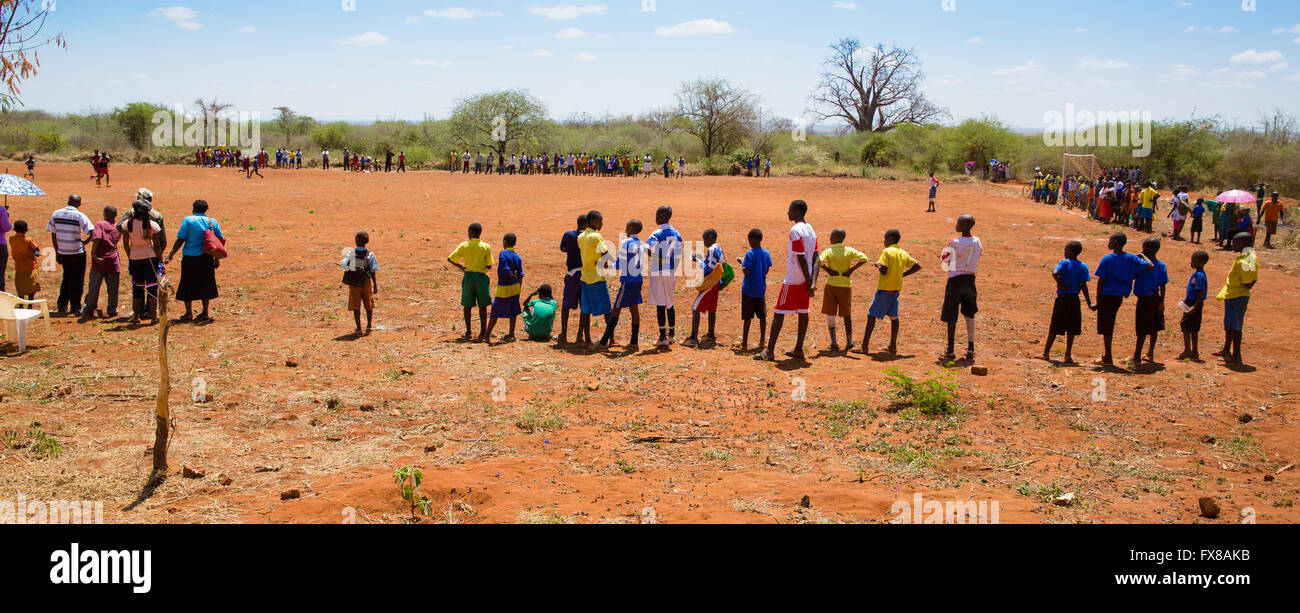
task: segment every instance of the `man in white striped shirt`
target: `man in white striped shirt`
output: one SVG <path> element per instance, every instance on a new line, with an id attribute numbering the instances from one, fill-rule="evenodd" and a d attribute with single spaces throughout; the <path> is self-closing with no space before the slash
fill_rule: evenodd
<path id="1" fill-rule="evenodd" d="M 57 314 L 80 312 L 83 306 L 82 301 L 86 270 L 86 256 L 84 246 L 94 228 L 89 218 L 79 210 L 82 203 L 80 195 L 70 195 L 67 206 L 54 212 L 45 229 L 51 233 L 58 263 L 64 269 L 57 304 Z"/>

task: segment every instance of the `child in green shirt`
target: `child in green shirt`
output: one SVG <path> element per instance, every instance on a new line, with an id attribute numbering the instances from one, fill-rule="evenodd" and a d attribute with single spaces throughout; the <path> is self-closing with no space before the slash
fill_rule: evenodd
<path id="1" fill-rule="evenodd" d="M 552 288 L 548 284 L 544 284 L 531 294 L 525 302 L 523 317 L 526 333 L 531 341 L 550 341 L 557 305 L 552 296 Z"/>

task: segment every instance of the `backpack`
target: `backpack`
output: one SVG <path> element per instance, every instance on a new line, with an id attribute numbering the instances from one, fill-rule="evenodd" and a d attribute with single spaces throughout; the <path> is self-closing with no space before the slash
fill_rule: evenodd
<path id="1" fill-rule="evenodd" d="M 369 253 L 367 249 L 363 248 L 356 248 L 353 253 L 352 258 L 344 272 L 342 282 L 346 285 L 353 287 L 364 287 L 370 280 L 370 276 L 368 258 Z"/>

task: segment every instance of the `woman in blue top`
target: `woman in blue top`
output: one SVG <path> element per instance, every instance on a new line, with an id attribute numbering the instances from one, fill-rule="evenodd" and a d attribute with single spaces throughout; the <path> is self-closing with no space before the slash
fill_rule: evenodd
<path id="1" fill-rule="evenodd" d="M 216 219 L 206 216 L 209 206 L 205 200 L 196 200 L 193 204 L 193 214 L 184 219 L 177 234 L 177 240 L 165 262 L 170 263 L 178 250 L 182 250 L 181 276 L 176 293 L 176 299 L 184 302 L 186 311 L 180 322 L 196 321 L 201 322 L 211 321 L 209 314 L 209 301 L 218 297 L 218 290 L 215 279 L 216 260 L 204 252 L 204 233 L 208 230 L 213 231 L 217 237 L 225 239 Z M 192 313 L 192 303 L 195 299 L 202 302 L 202 311 L 196 320 Z"/>

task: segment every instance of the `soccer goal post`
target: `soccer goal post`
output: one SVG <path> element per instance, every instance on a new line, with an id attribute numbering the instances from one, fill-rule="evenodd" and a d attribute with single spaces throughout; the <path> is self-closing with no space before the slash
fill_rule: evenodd
<path id="1" fill-rule="evenodd" d="M 1100 166 L 1095 155 L 1072 154 L 1064 154 L 1062 165 L 1062 178 L 1068 177 L 1072 175 L 1079 175 L 1091 183 L 1095 182 L 1101 174 Z M 1075 194 L 1062 194 L 1062 199 L 1068 206 L 1078 206 L 1082 203 L 1077 203 Z"/>

